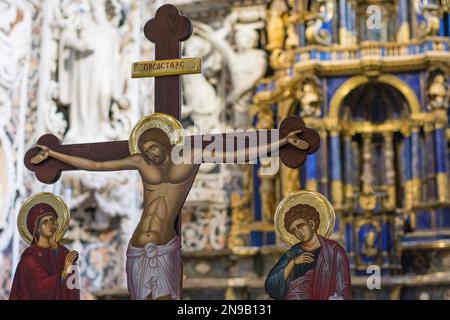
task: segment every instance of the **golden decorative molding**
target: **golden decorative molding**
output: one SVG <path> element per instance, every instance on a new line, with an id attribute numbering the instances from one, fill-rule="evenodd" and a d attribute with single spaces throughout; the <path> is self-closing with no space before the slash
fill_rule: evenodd
<path id="1" fill-rule="evenodd" d="M 448 174 L 449 173 L 446 172 L 442 173 L 437 173 L 436 176 L 437 188 L 438 194 L 438 198 L 440 202 L 444 202 L 448 200 L 449 198 L 448 193 L 449 195 L 448 184 Z"/>
<path id="2" fill-rule="evenodd" d="M 334 206 L 338 209 L 342 208 L 343 204 L 344 194 L 344 186 L 342 181 L 340 180 L 332 180 L 331 183 L 331 189 L 333 205 Z"/>

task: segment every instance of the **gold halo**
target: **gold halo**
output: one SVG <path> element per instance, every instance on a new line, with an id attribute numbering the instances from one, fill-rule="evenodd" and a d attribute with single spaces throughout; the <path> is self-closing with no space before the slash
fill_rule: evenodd
<path id="1" fill-rule="evenodd" d="M 27 220 L 30 209 L 35 205 L 41 203 L 45 203 L 51 206 L 56 212 L 58 216 L 57 220 L 58 226 L 56 237 L 56 241 L 59 242 L 64 236 L 68 228 L 70 219 L 70 213 L 69 209 L 64 201 L 58 196 L 52 193 L 45 192 L 41 192 L 31 196 L 23 203 L 20 209 L 17 221 L 18 229 L 21 236 L 23 240 L 29 244 L 32 242 L 33 238 L 29 231 L 27 227 Z"/>
<path id="2" fill-rule="evenodd" d="M 142 133 L 151 128 L 157 128 L 162 130 L 168 135 L 171 145 L 184 144 L 184 133 L 183 128 L 180 122 L 175 118 L 167 114 L 161 113 L 155 113 L 151 115 L 141 118 L 134 127 L 131 132 L 129 139 L 129 149 L 131 154 L 135 154 L 140 153 L 138 146 L 139 137 L 140 137 Z"/>
<path id="3" fill-rule="evenodd" d="M 323 195 L 314 191 L 300 190 L 292 193 L 282 200 L 278 206 L 275 213 L 274 220 L 275 230 L 284 242 L 291 246 L 296 244 L 300 241 L 285 229 L 284 222 L 285 216 L 289 209 L 298 204 L 308 204 L 316 209 L 320 216 L 320 224 L 317 233 L 324 237 L 328 237 L 333 233 L 335 222 L 335 213 L 333 207 Z"/>

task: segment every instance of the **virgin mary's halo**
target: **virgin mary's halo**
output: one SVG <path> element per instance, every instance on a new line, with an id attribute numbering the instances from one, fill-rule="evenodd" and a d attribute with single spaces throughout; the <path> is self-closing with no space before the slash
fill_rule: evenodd
<path id="1" fill-rule="evenodd" d="M 17 222 L 19 232 L 23 240 L 29 244 L 33 241 L 33 237 L 29 231 L 27 225 L 28 214 L 29 214 L 31 208 L 40 203 L 45 203 L 51 206 L 56 212 L 58 216 L 57 221 L 58 225 L 58 229 L 56 235 L 56 241 L 59 242 L 64 236 L 67 231 L 69 225 L 70 217 L 70 213 L 69 209 L 64 201 L 58 196 L 52 193 L 42 192 L 31 196 L 23 203 L 19 211 Z"/>

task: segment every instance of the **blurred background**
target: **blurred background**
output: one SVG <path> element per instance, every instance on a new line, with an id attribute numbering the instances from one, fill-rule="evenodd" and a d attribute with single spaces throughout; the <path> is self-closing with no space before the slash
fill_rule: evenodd
<path id="1" fill-rule="evenodd" d="M 154 46 L 143 36 L 142 27 L 155 13 L 158 7 L 168 2 L 175 5 L 194 22 L 194 34 L 183 46 L 183 56 L 203 58 L 202 75 L 182 76 L 183 96 L 183 126 L 191 132 L 245 128 L 269 129 L 277 127 L 281 119 L 293 114 L 302 116 L 308 125 L 317 129 L 322 137 L 321 149 L 298 171 L 284 167 L 274 176 L 260 175 L 261 165 L 203 165 L 182 211 L 182 233 L 184 264 L 184 299 L 268 299 L 263 287 L 265 277 L 285 248 L 274 233 L 273 216 L 276 206 L 284 196 L 297 189 L 318 190 L 331 201 L 338 215 L 333 237 L 344 246 L 351 261 L 353 299 L 450 299 L 450 270 L 449 119 L 449 3 L 445 0 L 316 0 L 172 0 L 0 0 L 0 270 L 0 299 L 8 298 L 15 268 L 26 245 L 17 233 L 16 220 L 20 206 L 28 196 L 41 191 L 50 191 L 62 196 L 70 207 L 72 218 L 64 244 L 80 252 L 82 299 L 126 299 L 125 250 L 142 211 L 142 186 L 135 172 L 100 173 L 67 171 L 55 185 L 42 185 L 23 165 L 24 154 L 44 132 L 55 134 L 65 143 L 95 142 L 127 139 L 131 129 L 140 117 L 153 112 L 153 78 L 131 79 L 131 63 L 154 58 Z M 367 267 L 377 265 L 381 273 L 381 290 L 367 289 Z"/>

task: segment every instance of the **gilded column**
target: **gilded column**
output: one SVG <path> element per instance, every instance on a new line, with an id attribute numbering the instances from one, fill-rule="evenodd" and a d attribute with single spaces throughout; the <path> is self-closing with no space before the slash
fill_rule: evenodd
<path id="1" fill-rule="evenodd" d="M 389 253 L 390 247 L 390 228 L 393 227 L 389 225 L 389 220 L 387 215 L 383 213 L 382 219 L 381 230 L 382 240 L 381 242 L 382 252 L 383 268 L 387 268 L 390 266 L 390 262 L 391 262 Z"/>
<path id="2" fill-rule="evenodd" d="M 402 154 L 403 172 L 404 194 L 404 206 L 406 210 L 411 210 L 413 202 L 412 193 L 412 165 L 411 160 L 412 156 L 411 147 L 411 133 L 408 129 L 403 132 L 403 150 Z"/>
<path id="3" fill-rule="evenodd" d="M 412 156 L 411 160 L 412 180 L 412 184 L 411 188 L 413 205 L 421 202 L 421 165 L 420 142 L 419 129 L 417 126 L 413 126 L 411 130 L 411 150 Z"/>
<path id="4" fill-rule="evenodd" d="M 398 6 L 399 26 L 397 33 L 397 41 L 400 42 L 406 42 L 410 40 L 410 27 L 408 19 L 408 0 L 399 0 Z"/>
<path id="5" fill-rule="evenodd" d="M 347 0 L 338 0 L 339 4 L 338 12 L 339 20 L 339 43 L 342 45 L 347 45 L 348 43 L 348 36 L 347 21 L 347 17 L 346 13 L 347 9 Z"/>
<path id="6" fill-rule="evenodd" d="M 373 164 L 372 157 L 373 153 L 372 138 L 372 133 L 363 133 L 363 164 L 362 162 L 363 169 L 363 173 L 361 177 L 362 185 L 362 191 L 360 195 L 359 203 L 362 209 L 367 212 L 375 209 L 377 204 L 376 197 L 373 186 L 374 182 L 373 170 L 372 169 Z"/>
<path id="7" fill-rule="evenodd" d="M 353 186 L 354 182 L 353 180 L 354 170 L 357 169 L 353 167 L 352 146 L 352 138 L 350 134 L 346 134 L 344 137 L 344 169 L 345 191 L 345 199 L 352 199 L 354 191 Z"/>
<path id="8" fill-rule="evenodd" d="M 372 134 L 366 132 L 363 136 L 363 173 L 361 178 L 362 180 L 362 193 L 367 194 L 373 193 L 374 189 L 373 188 L 373 181 L 374 179 L 372 169 Z"/>
<path id="9" fill-rule="evenodd" d="M 356 27 L 355 10 L 354 10 L 352 1 L 347 1 L 346 8 L 346 18 L 347 40 L 347 45 L 355 45 L 356 43 Z"/>
<path id="10" fill-rule="evenodd" d="M 390 210 L 394 210 L 396 207 L 396 199 L 395 176 L 394 153 L 393 135 L 392 131 L 383 133 L 384 143 L 385 179 L 386 186 L 388 197 L 387 202 L 387 206 Z"/>
<path id="11" fill-rule="evenodd" d="M 323 21 L 322 28 L 321 26 L 321 31 L 323 32 L 322 30 L 326 30 L 330 36 L 331 41 L 333 41 L 333 31 L 334 33 L 333 26 L 333 20 L 335 16 L 335 10 L 333 6 L 333 13 L 332 11 L 333 17 L 327 21 Z M 325 5 L 327 11 L 328 11 L 328 4 Z M 330 14 L 330 12 L 326 12 L 328 13 L 326 14 Z"/>
<path id="12" fill-rule="evenodd" d="M 439 202 L 445 202 L 449 200 L 448 181 L 449 167 L 448 160 L 448 144 L 446 136 L 446 132 L 448 124 L 447 108 L 448 106 L 448 88 L 446 84 L 446 79 L 443 74 L 435 75 L 427 91 L 428 101 L 429 107 L 433 110 L 435 126 L 434 136 L 435 140 L 436 173 L 437 193 Z M 440 222 L 446 220 L 442 214 L 445 211 L 442 211 L 437 214 L 442 218 L 436 219 Z"/>
<path id="13" fill-rule="evenodd" d="M 357 141 L 351 141 L 351 148 L 352 168 L 353 168 L 352 177 L 353 191 L 355 192 L 359 192 L 360 190 L 360 175 L 361 169 L 360 171 L 361 165 L 360 157 L 361 151 Z"/>
<path id="14" fill-rule="evenodd" d="M 322 193 L 326 198 L 329 198 L 329 193 L 328 164 L 329 159 L 328 154 L 328 146 L 327 131 L 324 129 L 319 129 L 318 131 L 321 138 L 321 146 L 317 152 L 318 162 L 318 192 Z"/>
<path id="15" fill-rule="evenodd" d="M 431 202 L 435 201 L 437 199 L 436 180 L 436 158 L 434 132 L 434 127 L 432 123 L 427 123 L 424 125 L 425 143 L 425 154 L 426 160 L 425 164 L 426 170 L 426 199 Z"/>
<path id="16" fill-rule="evenodd" d="M 441 122 L 437 122 L 435 128 L 436 165 L 436 172 L 437 188 L 438 198 L 440 202 L 448 201 L 448 153 L 446 137 L 446 130 L 445 125 Z"/>
<path id="17" fill-rule="evenodd" d="M 351 268 L 354 269 L 355 267 L 355 253 L 354 238 L 355 240 L 354 233 L 354 218 L 351 214 L 344 220 L 346 221 L 345 228 L 345 245 L 346 251 L 349 257 L 349 263 Z"/>

